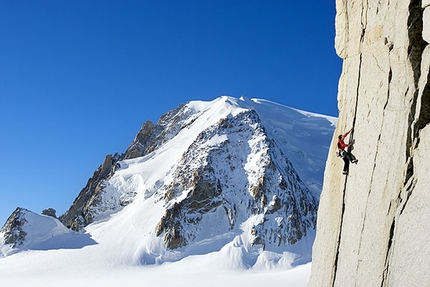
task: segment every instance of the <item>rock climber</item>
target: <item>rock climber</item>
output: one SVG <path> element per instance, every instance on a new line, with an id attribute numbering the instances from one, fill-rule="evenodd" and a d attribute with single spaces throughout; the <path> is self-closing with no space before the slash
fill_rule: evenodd
<path id="1" fill-rule="evenodd" d="M 338 155 L 343 158 L 344 164 L 343 173 L 344 175 L 348 175 L 349 169 L 349 164 L 350 162 L 355 163 L 359 162 L 358 161 L 352 153 L 350 152 L 350 148 L 352 144 L 347 144 L 343 141 L 353 129 L 353 126 L 351 129 L 344 134 L 338 136 L 338 141 L 337 145 L 338 149 Z M 346 150 L 347 147 L 349 150 Z"/>

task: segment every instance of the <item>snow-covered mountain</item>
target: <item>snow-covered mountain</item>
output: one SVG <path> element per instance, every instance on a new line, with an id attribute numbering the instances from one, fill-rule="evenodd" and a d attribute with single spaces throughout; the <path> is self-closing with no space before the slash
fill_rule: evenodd
<path id="1" fill-rule="evenodd" d="M 79 238 L 80 249 L 104 262 L 119 262 L 132 265 L 160 264 L 164 262 L 175 262 L 190 256 L 211 254 L 216 263 L 236 268 L 256 268 L 273 265 L 289 267 L 311 261 L 311 247 L 314 237 L 318 199 L 322 184 L 323 173 L 329 146 L 336 122 L 335 118 L 305 112 L 263 100 L 222 96 L 210 102 L 193 101 L 179 107 L 162 116 L 157 124 L 146 122 L 127 151 L 121 155 L 109 155 L 78 196 L 70 208 L 60 219 L 66 225 L 79 233 L 60 227 L 57 219 L 37 215 L 19 208 L 2 229 L 0 245 L 3 256 L 23 250 L 68 249 L 68 239 Z M 41 231 L 45 236 L 36 238 Z M 83 253 L 76 250 L 76 257 Z"/>

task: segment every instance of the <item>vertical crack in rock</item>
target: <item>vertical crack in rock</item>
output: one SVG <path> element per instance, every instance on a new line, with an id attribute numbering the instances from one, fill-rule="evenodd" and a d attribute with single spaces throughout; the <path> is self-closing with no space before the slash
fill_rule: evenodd
<path id="1" fill-rule="evenodd" d="M 390 87 L 392 79 L 392 69 L 390 68 L 388 76 L 388 85 L 387 96 L 386 103 L 384 105 L 383 110 L 385 111 L 386 108 L 388 104 L 390 97 Z"/>
<path id="2" fill-rule="evenodd" d="M 360 42 L 363 43 L 365 39 L 364 36 L 365 38 L 367 23 L 367 17 L 368 5 L 368 1 L 364 1 L 366 2 L 363 2 L 361 14 L 361 27 L 362 31 L 361 32 Z"/>
<path id="3" fill-rule="evenodd" d="M 361 251 L 361 244 L 363 241 L 364 227 L 365 229 L 366 224 L 367 220 L 366 222 L 368 211 L 368 207 L 370 206 L 369 202 L 370 198 L 370 195 L 372 191 L 373 180 L 375 175 L 376 164 L 376 160 L 378 153 L 378 147 L 377 150 L 375 154 L 374 161 L 373 169 L 372 170 L 371 181 L 369 185 L 369 189 L 367 193 L 366 203 L 365 205 L 366 207 L 364 212 L 364 216 L 362 221 L 362 225 L 360 235 L 360 237 L 358 249 L 357 251 L 358 257 L 360 257 Z M 357 270 L 358 272 L 359 265 L 357 265 Z M 381 136 L 381 134 L 380 134 L 378 139 L 378 141 Z"/>
<path id="4" fill-rule="evenodd" d="M 361 78 L 362 60 L 362 53 L 360 53 L 359 64 L 358 78 L 357 81 L 356 98 L 354 110 L 354 114 L 352 126 L 354 127 L 356 122 L 357 112 L 358 108 L 359 96 L 359 91 Z M 350 145 L 353 141 L 354 135 L 354 130 L 352 130 L 352 132 L 350 134 Z"/>
<path id="5" fill-rule="evenodd" d="M 390 230 L 390 235 L 388 239 L 387 254 L 385 260 L 385 267 L 383 271 L 381 285 L 381 287 L 383 287 L 386 285 L 387 275 L 388 277 L 389 261 L 389 256 L 391 253 L 391 247 L 393 243 L 394 232 L 395 228 L 395 223 L 396 221 L 394 217 L 393 219 Z"/>
<path id="6" fill-rule="evenodd" d="M 361 78 L 362 63 L 363 59 L 363 55 L 361 52 L 359 56 L 358 73 L 357 81 L 356 94 L 356 100 L 355 104 L 353 122 L 352 126 L 354 127 L 355 126 L 358 107 L 359 93 Z M 364 42 L 364 37 L 366 32 L 367 22 L 367 15 L 368 3 L 366 3 L 365 6 L 363 2 L 361 13 L 361 25 L 362 29 L 360 43 L 360 47 L 362 42 Z M 352 143 L 354 134 L 354 130 L 353 129 L 350 135 L 350 143 Z"/>
<path id="7" fill-rule="evenodd" d="M 342 232 L 343 222 L 345 210 L 345 198 L 347 182 L 347 176 L 344 183 L 344 185 L 342 199 L 342 208 L 340 221 L 338 237 L 337 242 L 337 247 L 335 259 L 334 264 L 332 280 L 331 286 L 335 286 L 337 271 L 339 256 L 340 251 L 340 247 Z"/>
<path id="8" fill-rule="evenodd" d="M 416 183 L 416 179 L 412 177 L 408 182 L 404 189 L 406 193 L 405 199 L 402 201 L 400 206 L 400 210 L 399 214 L 401 215 L 403 212 L 412 193 L 412 190 L 414 190 Z"/>

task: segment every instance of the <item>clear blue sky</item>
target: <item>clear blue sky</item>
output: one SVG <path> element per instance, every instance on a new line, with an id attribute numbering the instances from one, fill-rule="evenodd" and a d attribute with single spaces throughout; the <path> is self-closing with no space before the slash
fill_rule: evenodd
<path id="1" fill-rule="evenodd" d="M 157 121 L 162 114 L 190 100 L 211 100 L 222 95 L 265 99 L 308 111 L 337 116 L 337 87 L 342 64 L 334 49 L 334 31 L 335 1 L 249 0 L 181 0 L 125 1 L 93 0 L 89 1 L 27 0 L 20 1 L 6 0 L 0 4 L 0 144 L 2 159 L 0 166 L 0 227 L 17 206 L 39 212 L 48 207 L 56 208 L 58 216 L 66 211 L 96 169 L 104 160 L 106 154 L 125 151 L 145 120 Z"/>

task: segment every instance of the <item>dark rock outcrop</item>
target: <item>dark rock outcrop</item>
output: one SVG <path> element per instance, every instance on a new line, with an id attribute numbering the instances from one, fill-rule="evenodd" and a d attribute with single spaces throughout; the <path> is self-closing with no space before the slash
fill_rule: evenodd
<path id="1" fill-rule="evenodd" d="M 27 210 L 19 207 L 12 213 L 1 230 L 0 230 L 3 234 L 5 244 L 11 245 L 11 247 L 15 247 L 22 244 L 25 241 L 27 234 L 22 228 L 26 221 L 23 213 Z"/>
<path id="2" fill-rule="evenodd" d="M 49 209 L 46 209 L 42 211 L 42 215 L 44 215 L 52 217 L 57 218 L 56 214 L 56 210 L 52 208 L 47 208 Z"/>
<path id="3" fill-rule="evenodd" d="M 93 216 L 91 211 L 91 207 L 97 204 L 100 199 L 100 193 L 103 188 L 103 182 L 109 178 L 114 173 L 116 168 L 116 163 L 122 158 L 117 154 L 113 155 L 107 155 L 103 164 L 95 171 L 93 175 L 88 181 L 85 187 L 81 191 L 67 212 L 59 218 L 63 223 L 64 225 L 73 230 L 77 231 L 89 224 L 93 222 Z"/>

